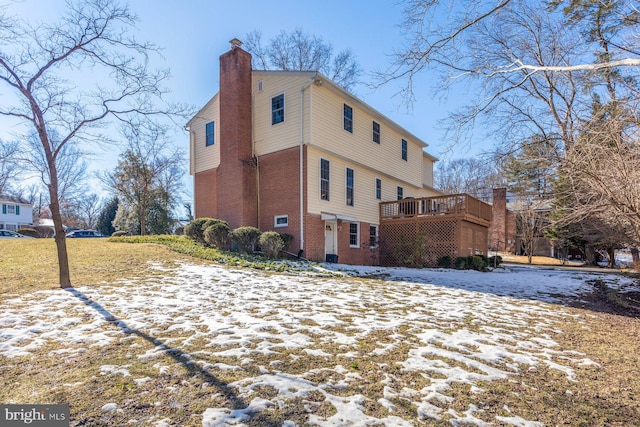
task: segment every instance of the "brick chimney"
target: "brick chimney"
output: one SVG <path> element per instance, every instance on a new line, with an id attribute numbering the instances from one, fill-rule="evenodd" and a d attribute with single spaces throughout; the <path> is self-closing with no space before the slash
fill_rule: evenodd
<path id="1" fill-rule="evenodd" d="M 507 251 L 507 209 L 506 205 L 507 199 L 507 189 L 503 187 L 504 188 L 494 188 L 492 196 L 492 221 L 488 232 L 489 236 L 489 248 L 493 250 L 502 251 Z"/>
<path id="2" fill-rule="evenodd" d="M 252 150 L 252 104 L 251 55 L 239 46 L 243 43 L 233 38 L 231 50 L 220 56 L 220 89 L 219 93 L 220 105 L 220 164 L 216 171 L 217 187 L 217 208 L 218 218 L 226 220 L 232 229 L 241 226 L 257 226 L 257 209 L 256 170 Z"/>

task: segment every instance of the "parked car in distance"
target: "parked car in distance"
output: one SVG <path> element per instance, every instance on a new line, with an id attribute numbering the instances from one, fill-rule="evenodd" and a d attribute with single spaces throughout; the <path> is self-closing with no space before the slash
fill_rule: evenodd
<path id="1" fill-rule="evenodd" d="M 27 236 L 23 235 L 12 231 L 6 230 L 0 230 L 0 238 L 19 238 L 32 239 L 35 237 Z"/>
<path id="2" fill-rule="evenodd" d="M 105 236 L 99 232 L 94 230 L 75 230 L 66 234 L 67 239 L 68 238 L 81 238 L 102 237 L 107 237 Z"/>

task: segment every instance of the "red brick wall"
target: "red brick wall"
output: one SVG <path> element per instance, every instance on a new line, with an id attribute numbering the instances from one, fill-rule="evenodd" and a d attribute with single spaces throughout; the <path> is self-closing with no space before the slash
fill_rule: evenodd
<path id="1" fill-rule="evenodd" d="M 360 229 L 360 240 L 358 249 L 350 247 L 349 232 L 350 229 L 349 222 L 338 220 L 337 225 L 338 226 L 337 237 L 338 259 L 339 263 L 362 265 L 378 265 L 378 249 L 372 251 L 369 247 L 369 228 L 370 224 L 363 222 L 359 223 Z M 325 261 L 325 221 L 321 220 L 320 215 L 305 214 L 305 257 L 315 261 Z"/>
<path id="2" fill-rule="evenodd" d="M 279 233 L 285 233 L 295 236 L 289 247 L 290 252 L 297 253 L 300 247 L 300 217 L 299 154 L 298 147 L 260 156 L 258 160 L 260 216 L 259 221 L 259 228 L 263 231 L 275 231 Z M 274 227 L 274 219 L 275 215 L 288 215 L 288 227 Z"/>
<path id="3" fill-rule="evenodd" d="M 350 222 L 338 221 L 338 247 L 339 263 L 359 265 L 372 265 L 377 264 L 377 250 L 372 251 L 369 246 L 369 223 L 359 222 L 359 246 L 356 248 L 350 246 Z"/>
<path id="4" fill-rule="evenodd" d="M 304 250 L 304 257 L 316 261 L 325 261 L 325 243 L 324 230 L 325 222 L 321 220 L 320 215 L 310 214 L 305 214 L 304 231 L 305 235 Z"/>
<path id="5" fill-rule="evenodd" d="M 489 239 L 488 244 L 490 250 L 505 251 L 506 249 L 506 217 L 507 213 L 506 204 L 506 188 L 493 188 L 492 215 L 492 221 L 490 226 L 488 235 Z"/>
<path id="6" fill-rule="evenodd" d="M 256 169 L 252 154 L 252 108 L 251 85 L 251 55 L 238 47 L 234 47 L 220 57 L 220 125 L 220 164 L 217 170 L 217 205 L 218 217 L 227 221 L 232 228 L 243 226 L 257 226 L 257 206 Z"/>
<path id="7" fill-rule="evenodd" d="M 205 171 L 196 173 L 194 179 L 194 200 L 195 198 L 194 214 L 196 218 L 207 217 L 217 218 L 217 193 L 216 168 Z"/>
<path id="8" fill-rule="evenodd" d="M 490 250 L 494 250 L 506 252 L 514 252 L 515 238 L 515 218 L 512 212 L 508 210 L 506 205 L 507 201 L 507 188 L 493 188 L 492 219 L 488 234 L 489 239 L 488 244 Z"/>

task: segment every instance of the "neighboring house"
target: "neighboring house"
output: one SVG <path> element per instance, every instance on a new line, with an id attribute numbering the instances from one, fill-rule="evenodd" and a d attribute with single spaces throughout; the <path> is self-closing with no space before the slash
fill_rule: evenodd
<path id="1" fill-rule="evenodd" d="M 7 196 L 0 196 L 0 229 L 15 231 L 23 227 L 32 227 L 32 205 L 18 198 Z"/>
<path id="2" fill-rule="evenodd" d="M 515 196 L 509 194 L 506 188 L 494 188 L 493 193 L 492 209 L 493 211 L 493 220 L 489 230 L 489 249 L 497 251 L 511 253 L 518 255 L 525 255 L 524 243 L 521 236 L 523 232 L 518 229 L 518 217 L 521 216 L 522 204 L 518 203 Z M 558 253 L 551 240 L 544 236 L 543 230 L 540 230 L 534 239 L 533 256 L 539 256 L 556 257 Z M 538 204 L 534 210 L 537 217 L 545 221 L 549 214 L 551 208 L 548 202 Z"/>
<path id="3" fill-rule="evenodd" d="M 426 143 L 317 72 L 275 71 L 251 70 L 251 55 L 240 48 L 240 41 L 232 40 L 232 49 L 220 57 L 220 90 L 185 126 L 190 132 L 190 174 L 194 176 L 195 217 L 212 217 L 226 220 L 232 228 L 246 225 L 293 235 L 290 250 L 311 259 L 363 264 L 375 264 L 380 228 L 380 202 L 442 195 L 433 187 L 433 164 L 437 159 L 424 151 Z"/>

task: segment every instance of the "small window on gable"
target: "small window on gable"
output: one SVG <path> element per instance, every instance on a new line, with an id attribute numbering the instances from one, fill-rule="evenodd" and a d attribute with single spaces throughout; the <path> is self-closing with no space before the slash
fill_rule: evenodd
<path id="1" fill-rule="evenodd" d="M 407 145 L 407 141 L 404 139 L 402 139 L 401 142 L 401 151 L 402 159 L 406 161 L 407 161 L 408 157 L 408 153 L 407 152 L 408 148 Z"/>
<path id="2" fill-rule="evenodd" d="M 382 186 L 382 184 L 381 179 L 377 178 L 376 179 L 375 183 L 376 185 L 375 193 L 376 199 L 381 200 Z"/>
<path id="3" fill-rule="evenodd" d="M 350 223 L 349 234 L 349 239 L 350 247 L 355 248 L 359 247 L 359 224 L 357 223 Z"/>
<path id="4" fill-rule="evenodd" d="M 353 133 L 353 112 L 352 107 L 346 104 L 343 104 L 344 129 L 345 130 L 351 133 Z"/>
<path id="5" fill-rule="evenodd" d="M 373 142 L 380 144 L 380 124 L 374 121 L 372 123 L 372 138 Z"/>
<path id="6" fill-rule="evenodd" d="M 279 95 L 272 98 L 272 126 L 279 123 L 284 122 L 285 118 L 285 108 L 284 94 Z"/>
<path id="7" fill-rule="evenodd" d="M 209 146 L 214 145 L 215 139 L 214 135 L 215 133 L 215 126 L 213 120 L 212 122 L 206 123 L 206 136 L 205 140 L 206 142 L 206 146 Z"/>
<path id="8" fill-rule="evenodd" d="M 274 227 L 287 227 L 288 225 L 288 215 L 276 215 L 274 218 Z"/>
<path id="9" fill-rule="evenodd" d="M 263 89 L 263 80 L 259 80 L 257 84 L 257 89 L 258 91 L 262 91 Z"/>

